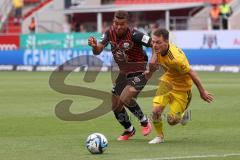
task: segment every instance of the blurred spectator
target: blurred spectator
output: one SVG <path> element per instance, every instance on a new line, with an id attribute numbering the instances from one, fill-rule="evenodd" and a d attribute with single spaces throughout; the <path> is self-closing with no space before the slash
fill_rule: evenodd
<path id="1" fill-rule="evenodd" d="M 137 30 L 147 35 L 148 34 L 145 28 L 145 25 L 142 24 L 137 26 Z"/>
<path id="2" fill-rule="evenodd" d="M 109 28 L 109 26 L 107 22 L 103 22 L 102 27 L 102 33 L 105 33 Z"/>
<path id="3" fill-rule="evenodd" d="M 79 28 L 80 28 L 80 32 L 83 33 L 87 32 L 85 26 L 81 24 Z"/>
<path id="4" fill-rule="evenodd" d="M 71 17 L 70 23 L 69 21 L 70 24 L 71 32 L 79 32 L 79 27 L 80 25 L 77 19 L 73 14 Z"/>
<path id="5" fill-rule="evenodd" d="M 35 18 L 33 16 L 31 19 L 31 24 L 30 22 L 29 29 L 30 33 L 35 33 L 36 29 L 36 25 Z"/>
<path id="6" fill-rule="evenodd" d="M 232 9 L 228 3 L 227 5 L 227 0 L 223 0 L 221 5 L 220 6 L 220 12 L 222 24 L 223 29 L 228 29 L 228 19 L 232 13 Z"/>
<path id="7" fill-rule="evenodd" d="M 70 26 L 71 20 L 71 15 L 66 15 L 65 18 L 65 20 L 62 26 L 63 28 L 63 32 L 66 33 L 70 33 L 71 31 L 71 24 Z"/>
<path id="8" fill-rule="evenodd" d="M 14 24 L 20 24 L 22 20 L 22 9 L 24 5 L 23 0 L 12 0 L 13 5 L 15 10 L 14 15 Z"/>
<path id="9" fill-rule="evenodd" d="M 210 11 L 210 15 L 212 28 L 212 29 L 216 30 L 214 29 L 220 29 L 220 10 L 219 6 L 215 3 L 216 4 L 212 4 L 212 7 Z"/>
<path id="10" fill-rule="evenodd" d="M 73 1 L 70 0 L 64 0 L 65 8 L 70 8 L 72 4 L 71 2 Z"/>
<path id="11" fill-rule="evenodd" d="M 68 23 L 64 23 L 63 26 L 63 32 L 66 33 L 70 33 L 71 32 L 71 28 L 69 24 Z"/>
<path id="12" fill-rule="evenodd" d="M 156 23 L 150 23 L 149 26 L 149 30 L 148 35 L 151 36 L 151 33 L 155 31 L 153 30 L 155 30 L 158 28 L 158 24 Z"/>

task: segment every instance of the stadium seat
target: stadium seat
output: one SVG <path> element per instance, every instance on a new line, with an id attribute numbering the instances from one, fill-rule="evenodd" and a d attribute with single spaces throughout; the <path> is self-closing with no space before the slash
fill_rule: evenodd
<path id="1" fill-rule="evenodd" d="M 4 33 L 8 33 L 17 34 L 21 33 L 21 25 L 15 25 L 14 22 L 14 17 L 10 16 L 8 19 L 8 20 L 6 24 L 6 25 L 2 31 Z"/>

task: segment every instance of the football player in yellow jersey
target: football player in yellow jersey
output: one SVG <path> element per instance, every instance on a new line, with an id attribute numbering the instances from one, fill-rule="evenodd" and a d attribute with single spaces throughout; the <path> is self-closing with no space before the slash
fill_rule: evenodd
<path id="1" fill-rule="evenodd" d="M 153 123 L 157 133 L 157 137 L 150 141 L 149 144 L 156 144 L 164 142 L 164 136 L 162 128 L 162 121 L 161 116 L 166 106 L 169 104 L 170 110 L 167 116 L 167 120 L 170 125 L 175 125 L 180 123 L 184 126 L 189 118 L 189 113 L 187 109 L 191 99 L 191 94 L 192 82 L 196 85 L 199 91 L 201 98 L 209 103 L 213 100 L 213 95 L 206 91 L 201 83 L 201 82 L 195 71 L 192 70 L 185 55 L 183 51 L 173 44 L 169 43 L 169 32 L 165 29 L 158 29 L 153 32 L 152 37 L 152 42 L 153 52 L 150 64 L 149 69 L 145 71 L 145 77 L 149 80 L 155 70 L 156 70 L 160 64 L 165 71 L 165 72 L 161 78 L 158 89 L 154 98 L 153 99 L 153 108 L 152 115 Z M 165 90 L 168 89 L 168 92 Z"/>

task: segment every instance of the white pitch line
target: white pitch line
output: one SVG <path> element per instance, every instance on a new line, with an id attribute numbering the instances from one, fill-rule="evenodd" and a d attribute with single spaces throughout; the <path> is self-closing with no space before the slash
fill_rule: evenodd
<path id="1" fill-rule="evenodd" d="M 231 153 L 229 154 L 222 154 L 216 155 L 218 154 L 208 155 L 202 155 L 188 156 L 184 156 L 170 157 L 154 158 L 146 158 L 140 159 L 142 158 L 138 159 L 130 159 L 133 160 L 173 160 L 184 159 L 188 159 L 203 158 L 218 158 L 229 157 L 236 156 L 240 156 L 240 153 Z"/>

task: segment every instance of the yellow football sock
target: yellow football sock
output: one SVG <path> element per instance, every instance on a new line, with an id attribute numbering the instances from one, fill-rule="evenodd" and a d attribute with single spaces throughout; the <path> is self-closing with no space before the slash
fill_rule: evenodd
<path id="1" fill-rule="evenodd" d="M 163 125 L 162 120 L 158 121 L 160 120 L 156 121 L 153 121 L 153 124 L 158 136 L 162 137 L 163 139 L 164 136 L 162 126 L 163 128 Z"/>

